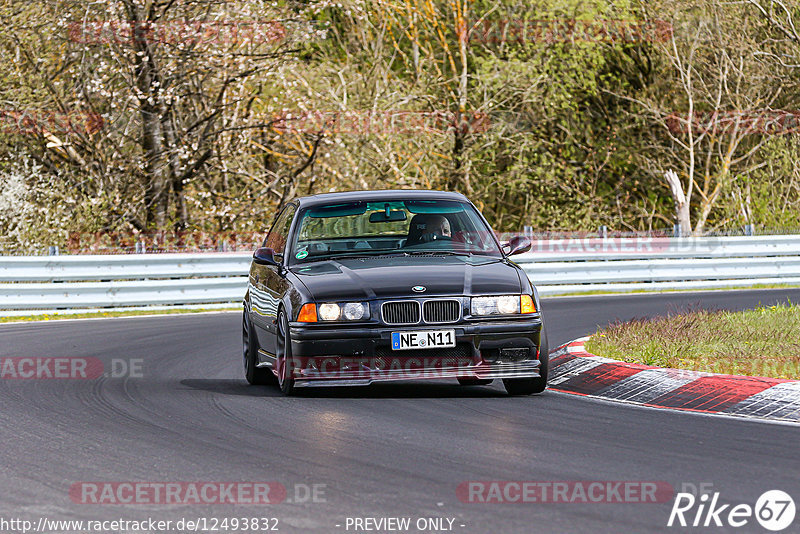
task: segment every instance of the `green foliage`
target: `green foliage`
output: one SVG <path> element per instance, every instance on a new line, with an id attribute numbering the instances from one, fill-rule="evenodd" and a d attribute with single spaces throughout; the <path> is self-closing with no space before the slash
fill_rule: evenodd
<path id="1" fill-rule="evenodd" d="M 5 248 L 36 250 L 44 244 L 62 244 L 76 234 L 99 232 L 263 232 L 278 206 L 293 196 L 343 189 L 410 188 L 458 189 L 472 197 L 499 231 L 515 231 L 528 224 L 539 230 L 594 230 L 601 224 L 620 231 L 670 227 L 675 209 L 662 172 L 674 168 L 687 184 L 690 171 L 698 187 L 690 203 L 695 219 L 709 196 L 708 228 L 741 225 L 798 226 L 798 142 L 790 136 L 749 135 L 737 140 L 730 162 L 722 156 L 731 138 L 709 135 L 696 148 L 697 165 L 690 170 L 685 136 L 669 134 L 665 116 L 687 109 L 691 97 L 696 109 L 797 109 L 800 70 L 780 66 L 778 58 L 797 57 L 798 46 L 752 6 L 705 0 L 637 2 L 630 0 L 456 0 L 445 2 L 422 0 L 285 1 L 270 3 L 257 0 L 152 3 L 141 0 L 112 0 L 101 5 L 83 0 L 48 0 L 31 4 L 17 0 L 0 6 L 7 31 L 0 35 L 0 96 L 8 111 L 33 110 L 64 114 L 99 113 L 102 129 L 26 133 L 6 118 L 0 134 L 0 222 Z M 128 42 L 80 42 L 69 35 L 78 22 L 124 21 L 132 8 L 147 20 L 235 23 L 281 19 L 285 32 L 277 42 L 148 42 L 149 56 Z M 336 112 L 364 116 L 407 112 L 448 117 L 424 128 L 346 127 Z M 589 26 L 596 32 L 607 21 L 672 23 L 674 41 L 661 35 L 580 33 Z M 326 124 L 295 128 L 298 114 L 318 112 L 332 119 Z M 693 87 L 686 91 L 678 68 L 691 56 Z M 487 119 L 465 129 L 451 122 L 460 113 Z M 146 120 L 154 108 L 162 124 Z M 18 171 L 23 159 L 37 170 Z"/>
<path id="2" fill-rule="evenodd" d="M 697 310 L 688 310 L 653 319 L 637 319 L 626 323 L 618 322 L 600 331 L 587 342 L 586 348 L 590 353 L 634 363 L 715 373 L 800 379 L 800 306 L 789 303 L 740 312 Z"/>
<path id="3" fill-rule="evenodd" d="M 781 135 L 770 139 L 761 150 L 763 160 L 762 164 L 751 172 L 737 177 L 736 181 L 732 183 L 721 209 L 727 219 L 741 225 L 752 224 L 766 228 L 800 228 L 800 141 L 793 135 Z"/>

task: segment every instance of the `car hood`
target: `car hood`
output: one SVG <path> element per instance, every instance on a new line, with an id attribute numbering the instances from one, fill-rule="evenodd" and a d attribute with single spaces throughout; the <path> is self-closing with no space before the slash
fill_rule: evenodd
<path id="1" fill-rule="evenodd" d="M 316 301 L 325 301 L 416 296 L 502 294 L 518 294 L 522 291 L 518 268 L 504 260 L 482 256 L 383 256 L 362 258 L 346 258 L 293 267 L 291 270 L 309 290 Z M 412 292 L 412 286 L 425 286 L 425 293 Z"/>

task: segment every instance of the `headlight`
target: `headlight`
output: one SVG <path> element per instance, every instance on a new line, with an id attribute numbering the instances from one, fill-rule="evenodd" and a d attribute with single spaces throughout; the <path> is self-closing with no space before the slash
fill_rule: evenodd
<path id="1" fill-rule="evenodd" d="M 330 303 L 323 303 L 318 306 L 318 314 L 321 321 L 333 321 L 342 320 L 355 321 L 369 318 L 369 308 L 367 303 L 357 302 L 342 303 L 344 304 Z"/>
<path id="2" fill-rule="evenodd" d="M 326 321 L 334 321 L 339 319 L 341 312 L 340 305 L 333 303 L 325 303 L 318 306 L 318 313 L 321 320 Z"/>
<path id="3" fill-rule="evenodd" d="M 360 320 L 364 318 L 368 315 L 368 307 L 363 303 L 354 303 L 346 303 L 344 306 L 344 317 L 348 320 Z"/>
<path id="4" fill-rule="evenodd" d="M 471 315 L 476 316 L 501 315 L 508 315 L 532 313 L 536 311 L 532 299 L 529 295 L 505 295 L 501 296 L 481 297 L 473 297 L 471 300 Z"/>
<path id="5" fill-rule="evenodd" d="M 501 314 L 514 314 L 519 313 L 520 305 L 519 299 L 514 296 L 502 296 L 497 299 L 497 305 L 496 303 L 497 312 Z"/>

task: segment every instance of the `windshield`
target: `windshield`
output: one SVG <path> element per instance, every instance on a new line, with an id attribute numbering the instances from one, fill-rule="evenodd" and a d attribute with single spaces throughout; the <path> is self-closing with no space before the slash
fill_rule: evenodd
<path id="1" fill-rule="evenodd" d="M 292 247 L 293 263 L 301 263 L 341 256 L 359 256 L 393 254 L 472 254 L 502 257 L 494 236 L 470 203 L 455 201 L 393 200 L 376 202 L 359 201 L 317 206 L 305 209 L 300 216 L 299 228 Z"/>

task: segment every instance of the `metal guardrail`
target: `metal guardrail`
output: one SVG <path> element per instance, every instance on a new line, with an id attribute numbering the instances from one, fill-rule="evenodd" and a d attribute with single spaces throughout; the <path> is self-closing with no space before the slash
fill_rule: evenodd
<path id="1" fill-rule="evenodd" d="M 603 291 L 616 292 L 745 287 L 761 284 L 800 284 L 800 235 L 788 236 L 750 236 L 695 238 L 596 238 L 534 239 L 531 252 L 512 257 L 537 286 L 541 295 L 551 295 Z M 155 254 L 17 257 L 0 255 L 0 316 L 38 313 L 43 311 L 142 306 L 238 303 L 244 295 L 250 253 L 205 253 L 201 254 Z"/>
<path id="2" fill-rule="evenodd" d="M 32 282 L 45 281 L 50 282 L 73 281 L 166 279 L 175 278 L 244 276 L 248 271 L 252 253 L 198 253 L 196 254 L 134 254 L 112 255 L 19 256 L 0 256 L 0 282 Z M 1 299 L 6 293 L 0 293 Z"/>

